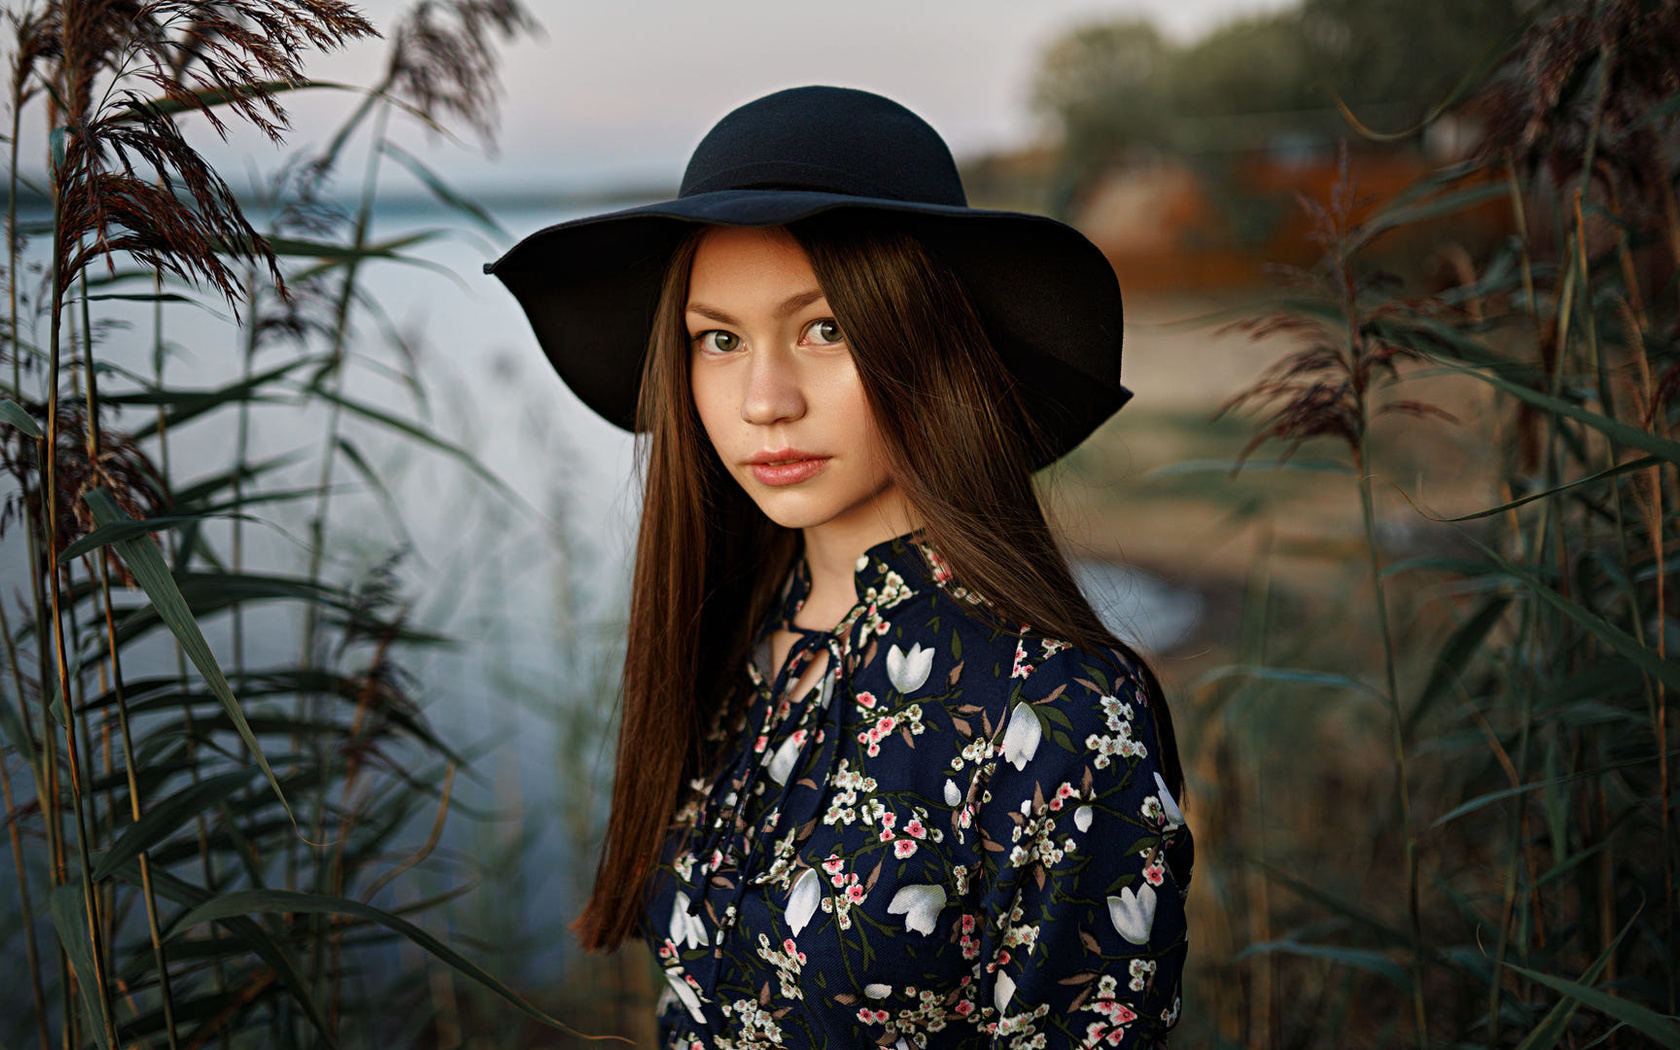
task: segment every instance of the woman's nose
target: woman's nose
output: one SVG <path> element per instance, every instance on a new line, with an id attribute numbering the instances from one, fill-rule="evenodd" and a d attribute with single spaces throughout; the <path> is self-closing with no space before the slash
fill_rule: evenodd
<path id="1" fill-rule="evenodd" d="M 806 402 L 800 385 L 797 367 L 786 351 L 773 347 L 767 350 L 753 353 L 749 359 L 741 407 L 741 418 L 748 423 L 764 425 L 800 418 L 806 411 Z"/>

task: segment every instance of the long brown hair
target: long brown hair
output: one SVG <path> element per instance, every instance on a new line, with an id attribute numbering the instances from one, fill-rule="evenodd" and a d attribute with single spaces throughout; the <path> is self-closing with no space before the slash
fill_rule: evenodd
<path id="1" fill-rule="evenodd" d="M 851 352 L 894 476 L 919 518 L 924 539 L 945 558 L 956 580 L 989 600 L 988 613 L 1010 630 L 1031 629 L 1099 655 L 1113 650 L 1141 670 L 1156 721 L 1165 776 L 1176 793 L 1182 781 L 1171 721 L 1157 681 L 1143 660 L 1108 631 L 1080 592 L 1049 528 L 1030 480 L 1039 440 L 973 304 L 953 271 L 902 228 L 843 211 L 791 224 L 789 230 L 804 249 Z M 754 632 L 797 551 L 796 534 L 765 518 L 718 461 L 693 408 L 685 316 L 689 271 L 703 228 L 682 240 L 673 254 L 659 300 L 640 392 L 637 429 L 646 433 L 643 462 L 645 493 L 634 570 L 616 773 L 607 831 L 591 897 L 574 927 L 587 950 L 610 950 L 638 930 L 647 883 L 676 808 L 681 785 L 705 767 L 704 733 L 730 695 Z"/>

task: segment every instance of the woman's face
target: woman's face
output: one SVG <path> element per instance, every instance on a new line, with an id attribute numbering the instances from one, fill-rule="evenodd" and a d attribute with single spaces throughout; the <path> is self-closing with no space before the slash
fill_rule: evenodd
<path id="1" fill-rule="evenodd" d="M 690 347 L 691 389 L 699 417 L 722 463 L 766 515 L 783 527 L 824 531 L 838 539 L 854 532 L 865 547 L 905 529 L 904 499 L 888 473 L 886 456 L 849 349 L 802 248 L 785 229 L 715 227 L 702 237 L 692 264 L 685 318 Z"/>

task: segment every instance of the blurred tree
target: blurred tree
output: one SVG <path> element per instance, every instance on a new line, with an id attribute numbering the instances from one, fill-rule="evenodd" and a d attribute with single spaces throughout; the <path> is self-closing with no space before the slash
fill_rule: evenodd
<path id="1" fill-rule="evenodd" d="M 1174 64 L 1176 100 L 1187 109 L 1218 113 L 1294 109 L 1309 102 L 1311 74 L 1298 15 L 1291 11 L 1242 19 L 1224 24 L 1181 52 L 1180 60 Z"/>
<path id="2" fill-rule="evenodd" d="M 1140 144 L 1165 142 L 1170 118 L 1167 89 L 1170 78 L 1167 67 L 1174 51 L 1151 21 L 1137 20 L 1097 23 L 1075 28 L 1052 43 L 1042 58 L 1032 87 L 1031 103 L 1036 111 L 1052 115 L 1063 131 L 1068 163 L 1078 171 L 1104 166 L 1118 151 Z"/>
<path id="3" fill-rule="evenodd" d="M 1278 133 L 1306 133 L 1334 137 L 1346 131 L 1333 103 L 1339 96 L 1362 115 L 1389 126 L 1418 120 L 1519 21 L 1534 0 L 1304 0 L 1301 7 L 1232 21 L 1190 45 L 1174 45 L 1148 21 L 1128 20 L 1080 25 L 1052 43 L 1041 59 L 1031 94 L 1033 107 L 1062 131 L 1069 174 L 1076 181 L 1138 149 L 1200 154 L 1266 147 Z"/>
<path id="4" fill-rule="evenodd" d="M 1305 0 L 1298 14 L 1302 35 L 1309 48 L 1315 77 L 1324 91 L 1333 90 L 1358 113 L 1363 106 L 1392 107 L 1414 122 L 1443 98 L 1522 18 L 1525 10 L 1537 5 L 1523 0 Z"/>
<path id="5" fill-rule="evenodd" d="M 1219 27 L 1198 42 L 1176 52 L 1168 68 L 1169 83 L 1167 94 L 1173 113 L 1173 135 L 1169 145 L 1181 151 L 1204 152 L 1264 145 L 1281 115 L 1298 123 L 1308 111 L 1325 106 L 1323 93 L 1315 87 L 1310 56 L 1298 12 L 1288 11 L 1237 20 Z M 1231 117 L 1249 118 L 1234 122 Z"/>

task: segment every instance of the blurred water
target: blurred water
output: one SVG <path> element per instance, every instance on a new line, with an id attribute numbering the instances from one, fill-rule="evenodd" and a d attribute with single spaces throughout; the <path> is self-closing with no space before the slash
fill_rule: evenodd
<path id="1" fill-rule="evenodd" d="M 454 919 L 482 939 L 510 944 L 505 963 L 527 982 L 553 980 L 566 957 L 564 921 L 575 913 L 595 860 L 585 844 L 598 826 L 611 778 L 608 739 L 625 607 L 627 560 L 637 511 L 630 438 L 583 407 L 549 368 L 511 297 L 480 268 L 503 247 L 480 237 L 454 234 L 415 249 L 426 266 L 383 263 L 367 268 L 348 396 L 423 425 L 466 450 L 505 484 L 500 491 L 451 458 L 348 416 L 342 429 L 389 492 L 395 517 L 341 457 L 334 479 L 359 488 L 333 498 L 327 534 L 328 574 L 338 578 L 364 571 L 403 544 L 411 549 L 400 570 L 415 626 L 458 638 L 455 649 L 404 655 L 416 698 L 445 741 L 476 759 L 458 782 L 457 801 L 497 816 L 488 822 L 453 818 L 437 857 L 464 863 L 410 876 L 414 899 L 471 870 L 482 888 L 458 905 Z M 1113 630 L 1153 652 L 1168 651 L 1190 631 L 1201 611 L 1197 599 L 1144 574 L 1104 562 L 1079 561 L 1078 577 Z M 210 311 L 171 308 L 166 320 L 169 386 L 211 388 L 236 380 L 242 370 L 238 333 Z M 308 453 L 302 465 L 269 481 L 277 487 L 313 485 L 327 419 L 324 409 L 280 405 L 256 409 L 252 445 L 258 459 L 296 449 Z M 303 542 L 312 502 L 263 508 L 267 526 L 246 527 L 247 564 L 301 574 L 307 558 Z M 186 480 L 227 466 L 234 443 L 233 412 L 224 412 L 172 432 L 169 450 L 171 476 Z M 149 376 L 152 340 L 150 307 L 101 303 L 124 326 L 106 333 L 100 359 Z M 295 660 L 299 635 L 295 609 L 253 609 L 247 628 L 246 661 L 251 666 Z M 453 224 L 443 212 L 411 208 L 381 211 L 373 236 L 382 239 Z M 161 635 L 128 661 L 129 675 L 174 668 L 173 647 Z M 568 216 L 527 206 L 495 215 L 515 237 Z M 22 589 L 21 538 L 16 531 L 0 545 L 0 566 L 9 596 Z M 230 625 L 219 617 L 205 626 L 220 659 L 231 658 Z M 410 354 L 423 384 L 418 397 L 392 368 Z M 265 351 L 257 369 L 282 362 L 288 351 Z M 150 418 L 132 410 L 119 423 L 134 428 Z M 226 528 L 208 533 L 225 548 Z"/>

